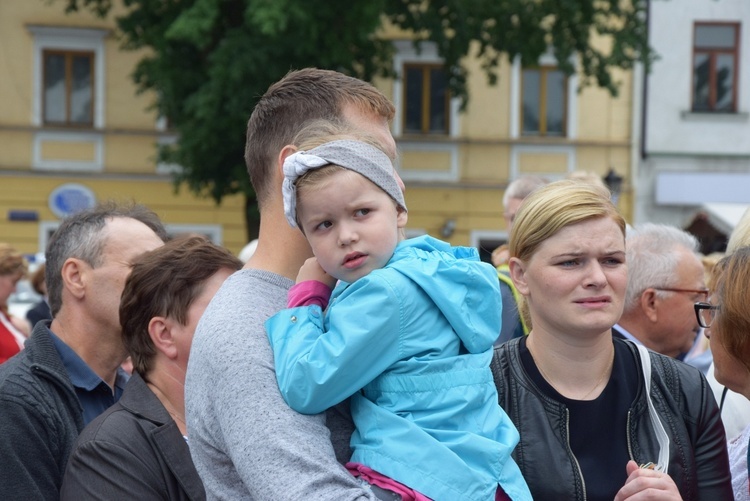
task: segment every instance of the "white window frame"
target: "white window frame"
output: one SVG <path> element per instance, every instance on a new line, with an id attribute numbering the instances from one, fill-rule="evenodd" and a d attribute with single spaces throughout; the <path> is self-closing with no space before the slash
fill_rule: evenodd
<path id="1" fill-rule="evenodd" d="M 515 180 L 522 175 L 528 174 L 532 174 L 540 176 L 552 181 L 565 178 L 565 174 L 576 170 L 576 147 L 572 145 L 522 144 L 515 144 L 511 146 L 510 157 L 510 179 Z M 566 171 L 565 173 L 553 172 L 522 172 L 520 168 L 520 156 L 523 154 L 548 155 L 564 155 L 566 158 Z"/>
<path id="2" fill-rule="evenodd" d="M 103 135 L 99 132 L 67 130 L 65 131 L 39 131 L 34 134 L 32 146 L 32 167 L 40 170 L 99 172 L 103 170 L 104 158 L 104 146 Z M 90 161 L 75 161 L 60 159 L 44 159 L 42 155 L 43 142 L 50 142 L 77 143 L 91 143 L 94 148 L 94 159 Z"/>
<path id="3" fill-rule="evenodd" d="M 559 140 L 571 140 L 577 138 L 577 110 L 579 78 L 576 72 L 567 78 L 567 86 L 566 135 L 563 137 L 545 136 L 541 138 L 535 136 L 531 138 L 533 143 L 520 144 L 526 137 L 521 134 L 521 118 L 522 68 L 520 56 L 516 56 L 512 63 L 510 89 L 511 95 L 510 118 L 510 138 L 520 141 L 511 145 L 510 158 L 510 179 L 515 179 L 524 174 L 531 174 L 520 170 L 520 156 L 525 153 L 558 155 L 562 154 L 566 156 L 567 162 L 566 168 L 568 173 L 574 171 L 576 167 L 576 147 L 571 145 L 559 144 Z M 549 48 L 538 60 L 539 66 L 558 66 L 558 62 L 554 56 L 552 50 Z M 533 174 L 542 176 L 552 181 L 563 178 L 565 174 L 555 173 L 533 172 Z"/>
<path id="4" fill-rule="evenodd" d="M 396 111 L 392 126 L 392 133 L 395 138 L 400 139 L 403 135 L 403 114 L 404 110 L 403 93 L 403 83 L 400 77 L 405 64 L 443 64 L 443 59 L 438 55 L 437 46 L 434 42 L 421 42 L 419 52 L 414 46 L 412 40 L 398 40 L 394 42 L 396 53 L 393 59 L 394 71 L 399 77 L 393 81 L 393 102 Z M 404 169 L 400 157 L 396 162 L 398 172 L 404 181 L 437 181 L 454 182 L 458 181 L 460 172 L 459 157 L 459 145 L 454 141 L 419 141 L 414 134 L 416 140 L 399 141 L 399 151 L 404 152 L 431 152 L 442 151 L 450 156 L 450 167 L 447 171 L 415 170 Z M 456 138 L 460 132 L 459 116 L 460 106 L 460 99 L 452 96 L 449 107 L 449 132 L 447 139 Z M 446 136 L 435 136 L 435 138 L 446 138 Z"/>
<path id="5" fill-rule="evenodd" d="M 28 25 L 27 29 L 34 38 L 33 70 L 32 125 L 39 127 L 44 125 L 42 103 L 43 54 L 44 50 L 85 51 L 94 53 L 94 104 L 93 124 L 94 128 L 103 128 L 105 124 L 104 116 L 105 88 L 105 70 L 106 66 L 104 40 L 111 30 L 104 29 L 52 27 L 48 26 Z"/>
<path id="6" fill-rule="evenodd" d="M 395 137 L 403 136 L 403 115 L 404 109 L 402 71 L 405 64 L 444 64 L 443 59 L 438 55 L 437 46 L 434 42 L 421 42 L 419 52 L 414 46 L 411 40 L 398 40 L 393 42 L 396 50 L 393 60 L 394 70 L 398 76 L 393 85 L 393 100 L 396 111 L 396 118 L 393 122 L 392 132 Z M 449 132 L 448 137 L 455 138 L 460 132 L 459 123 L 460 99 L 452 96 L 449 107 Z"/>
<path id="7" fill-rule="evenodd" d="M 93 131 L 89 129 L 77 130 L 73 127 L 62 129 L 58 128 L 38 131 L 33 135 L 32 152 L 32 168 L 40 170 L 99 172 L 103 170 L 104 156 L 104 137 L 97 129 L 103 129 L 105 125 L 105 69 L 106 65 L 104 40 L 111 30 L 90 28 L 75 28 L 30 25 L 26 28 L 34 38 L 33 50 L 32 109 L 31 121 L 33 126 L 40 128 L 44 127 L 42 98 L 43 76 L 43 54 L 45 50 L 84 51 L 94 53 L 94 90 Z M 79 161 L 44 159 L 42 155 L 42 146 L 45 141 L 79 143 L 83 142 L 94 143 L 94 159 L 90 161 Z"/>
<path id="8" fill-rule="evenodd" d="M 522 72 L 523 69 L 520 56 L 516 56 L 513 60 L 511 70 L 510 92 L 511 96 L 510 119 L 510 135 L 512 139 L 518 139 L 522 137 L 520 130 L 521 126 L 521 116 Z M 577 138 L 577 109 L 579 78 L 576 72 L 567 78 L 566 135 L 562 138 L 569 139 L 573 139 Z M 538 60 L 538 66 L 553 66 L 558 67 L 558 63 L 550 48 Z M 543 136 L 552 139 L 557 139 L 557 136 Z"/>

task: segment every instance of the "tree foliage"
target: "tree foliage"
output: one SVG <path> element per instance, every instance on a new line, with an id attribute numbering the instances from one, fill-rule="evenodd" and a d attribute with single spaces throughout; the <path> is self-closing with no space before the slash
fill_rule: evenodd
<path id="1" fill-rule="evenodd" d="M 467 103 L 465 56 L 477 54 L 490 84 L 495 82 L 502 55 L 520 56 L 524 64 L 533 64 L 551 46 L 562 70 L 572 74 L 576 57 L 585 83 L 593 82 L 615 94 L 618 86 L 610 74 L 613 68 L 630 68 L 636 60 L 650 61 L 644 16 L 646 0 L 189 0 L 120 0 L 127 10 L 116 18 L 124 49 L 146 49 L 132 76 L 139 91 L 156 91 L 156 107 L 179 135 L 179 143 L 161 149 L 161 160 L 184 166 L 176 179 L 176 185 L 186 184 L 194 193 L 212 196 L 218 204 L 225 195 L 242 192 L 247 195 L 249 237 L 256 236 L 257 214 L 243 159 L 245 123 L 259 97 L 289 70 L 311 66 L 333 69 L 370 81 L 375 75 L 392 76 L 392 43 L 382 38 L 384 23 L 413 32 L 417 39 L 435 42 L 450 74 L 449 85 L 453 94 Z M 67 12 L 86 9 L 100 16 L 107 16 L 116 0 L 63 0 Z M 591 40 L 601 34 L 610 42 L 606 51 L 598 50 Z"/>

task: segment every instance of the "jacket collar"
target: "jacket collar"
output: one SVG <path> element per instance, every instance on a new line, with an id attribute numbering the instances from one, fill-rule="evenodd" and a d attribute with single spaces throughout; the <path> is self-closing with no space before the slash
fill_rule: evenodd
<path id="1" fill-rule="evenodd" d="M 128 411 L 138 416 L 148 420 L 159 426 L 173 422 L 171 417 L 166 409 L 156 396 L 147 385 L 145 381 L 140 374 L 134 371 L 119 402 Z"/>
<path id="2" fill-rule="evenodd" d="M 156 427 L 147 432 L 152 437 L 152 444 L 163 459 L 174 476 L 191 499 L 205 498 L 203 486 L 191 458 L 187 443 L 179 430 L 176 423 L 163 405 L 138 373 L 134 371 L 119 402 L 126 411 L 152 422 Z"/>

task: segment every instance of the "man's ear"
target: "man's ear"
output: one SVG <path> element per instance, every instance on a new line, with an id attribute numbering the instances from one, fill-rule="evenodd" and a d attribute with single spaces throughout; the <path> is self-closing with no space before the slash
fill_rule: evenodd
<path id="1" fill-rule="evenodd" d="M 171 359 L 176 358 L 177 354 L 177 349 L 172 334 L 172 329 L 173 323 L 172 319 L 158 316 L 152 318 L 149 323 L 148 328 L 149 335 L 157 351 L 162 353 Z"/>
<path id="2" fill-rule="evenodd" d="M 277 161 L 277 170 L 282 180 L 284 177 L 283 166 L 286 158 L 291 155 L 298 151 L 298 148 L 295 146 L 290 144 L 283 147 L 278 156 Z"/>
<path id="3" fill-rule="evenodd" d="M 76 258 L 68 258 L 64 263 L 62 267 L 61 274 L 64 289 L 67 289 L 75 298 L 82 299 L 85 295 L 85 286 L 86 280 L 85 275 L 87 271 L 91 269 L 89 265 L 81 260 Z"/>
<path id="4" fill-rule="evenodd" d="M 646 316 L 652 323 L 656 323 L 658 320 L 658 307 L 660 300 L 655 289 L 651 288 L 646 288 L 641 294 L 640 299 L 639 297 L 640 306 Z"/>
<path id="5" fill-rule="evenodd" d="M 520 259 L 516 257 L 511 257 L 508 263 L 511 278 L 516 288 L 522 295 L 527 296 L 529 292 L 528 284 L 525 276 L 526 270 L 526 264 Z"/>

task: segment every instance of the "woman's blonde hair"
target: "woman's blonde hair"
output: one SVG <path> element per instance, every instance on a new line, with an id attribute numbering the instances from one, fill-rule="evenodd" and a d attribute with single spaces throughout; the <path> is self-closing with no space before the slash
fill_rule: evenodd
<path id="1" fill-rule="evenodd" d="M 574 180 L 561 180 L 547 185 L 536 190 L 525 199 L 516 215 L 509 242 L 510 256 L 526 261 L 531 258 L 541 244 L 565 227 L 588 220 L 603 217 L 609 217 L 619 226 L 624 238 L 626 225 L 625 221 L 611 201 L 610 194 L 606 188 Z"/>
<path id="2" fill-rule="evenodd" d="M 750 309 L 748 305 L 750 298 L 750 247 L 746 246 L 737 249 L 714 266 L 712 277 L 715 301 L 719 305 L 720 309 L 711 330 L 719 333 L 718 339 L 729 354 L 741 363 L 750 371 Z"/>
<path id="3" fill-rule="evenodd" d="M 542 243 L 556 234 L 565 227 L 585 221 L 598 218 L 611 218 L 618 226 L 625 238 L 626 223 L 611 200 L 609 191 L 604 187 L 575 180 L 562 180 L 551 183 L 532 192 L 524 201 L 518 211 L 510 235 L 509 248 L 510 256 L 528 262 Z M 525 299 L 519 306 L 519 310 L 527 324 L 531 326 L 531 320 Z"/>

